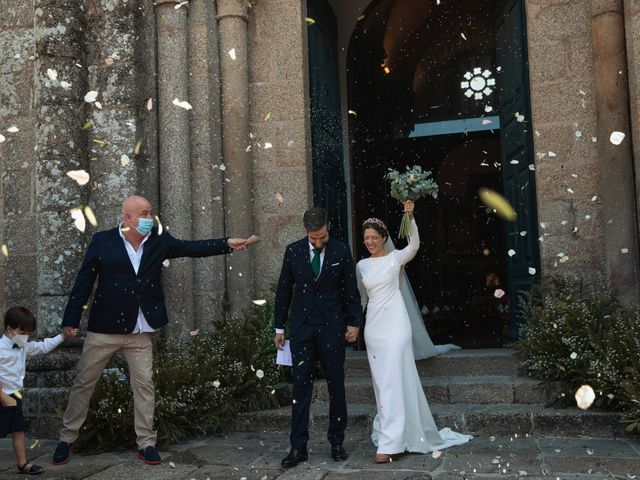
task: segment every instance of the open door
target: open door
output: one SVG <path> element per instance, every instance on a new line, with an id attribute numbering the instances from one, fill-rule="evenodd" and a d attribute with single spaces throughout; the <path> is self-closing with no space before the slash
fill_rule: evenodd
<path id="1" fill-rule="evenodd" d="M 331 8 L 326 0 L 308 0 L 308 16 L 316 21 L 308 29 L 310 101 L 314 205 L 327 209 L 331 223 L 331 237 L 348 242 L 348 228 L 346 187 L 342 143 L 342 134 L 337 43 L 337 20 Z"/>
<path id="2" fill-rule="evenodd" d="M 534 158 L 529 91 L 529 79 L 527 53 L 526 22 L 524 0 L 499 0 L 496 11 L 496 53 L 497 63 L 501 70 L 499 81 L 499 89 L 501 148 L 501 158 L 504 195 L 518 213 L 516 221 L 507 223 L 507 248 L 515 251 L 515 255 L 508 257 L 508 274 L 511 293 L 512 315 L 513 320 L 510 335 L 514 340 L 518 338 L 521 321 L 518 303 L 523 291 L 529 292 L 539 275 L 539 258 Z"/>

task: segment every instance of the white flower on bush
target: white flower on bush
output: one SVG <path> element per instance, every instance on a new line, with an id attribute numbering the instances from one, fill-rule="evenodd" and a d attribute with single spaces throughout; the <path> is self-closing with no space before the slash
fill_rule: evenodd
<path id="1" fill-rule="evenodd" d="M 256 372 L 256 374 L 257 378 L 261 379 L 264 377 L 264 373 L 263 370 L 259 369 Z"/>
<path id="2" fill-rule="evenodd" d="M 213 385 L 215 388 L 219 388 L 220 386 L 220 382 L 219 380 L 215 380 L 213 383 Z"/>

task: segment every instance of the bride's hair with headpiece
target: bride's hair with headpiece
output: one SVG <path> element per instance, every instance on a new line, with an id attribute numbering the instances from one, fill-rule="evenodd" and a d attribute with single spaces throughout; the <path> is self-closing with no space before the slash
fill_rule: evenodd
<path id="1" fill-rule="evenodd" d="M 366 229 L 374 229 L 384 238 L 388 237 L 388 231 L 386 226 L 384 222 L 377 218 L 369 218 L 363 222 L 362 228 L 363 234 Z"/>

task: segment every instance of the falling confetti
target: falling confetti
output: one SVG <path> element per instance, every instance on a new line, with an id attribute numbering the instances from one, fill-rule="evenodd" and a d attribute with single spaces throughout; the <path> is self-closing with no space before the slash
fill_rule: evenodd
<path id="1" fill-rule="evenodd" d="M 149 112 L 150 111 L 153 109 L 153 100 L 154 99 L 150 98 L 146 101 L 146 108 Z"/>
<path id="2" fill-rule="evenodd" d="M 262 306 L 266 304 L 268 302 L 264 299 L 257 299 L 252 301 L 255 305 L 260 306 Z"/>
<path id="3" fill-rule="evenodd" d="M 279 192 L 278 191 L 275 195 L 276 200 L 281 203 L 284 201 L 283 195 Z"/>
<path id="4" fill-rule="evenodd" d="M 315 24 L 315 20 L 314 19 L 310 17 L 306 17 L 305 20 L 309 26 L 310 25 Z"/>
<path id="5" fill-rule="evenodd" d="M 183 1 L 174 6 L 174 9 L 177 10 L 183 6 L 188 4 L 190 2 L 188 1 Z"/>
<path id="6" fill-rule="evenodd" d="M 126 167 L 128 164 L 129 166 L 130 161 L 129 157 L 126 155 L 122 155 L 120 159 L 121 166 Z"/>
<path id="7" fill-rule="evenodd" d="M 228 53 L 231 59 L 235 61 L 236 59 L 236 52 L 235 48 L 231 48 Z"/>
<path id="8" fill-rule="evenodd" d="M 97 101 L 93 104 L 97 107 L 95 108 L 102 109 L 102 104 L 99 102 Z"/>
<path id="9" fill-rule="evenodd" d="M 480 200 L 488 207 L 494 210 L 498 216 L 508 221 L 513 221 L 516 219 L 517 215 L 514 209 L 504 197 L 498 193 L 488 188 L 481 188 L 479 191 Z"/>
<path id="10" fill-rule="evenodd" d="M 6 244 L 2 244 L 0 247 L 0 251 L 2 252 L 3 256 L 8 257 L 9 254 L 7 245 Z"/>
<path id="11" fill-rule="evenodd" d="M 495 298 L 502 298 L 505 294 L 504 290 L 500 289 L 496 289 L 494 293 Z"/>
<path id="12" fill-rule="evenodd" d="M 438 450 L 434 450 L 432 453 L 432 458 L 437 459 L 441 456 L 442 452 Z"/>
<path id="13" fill-rule="evenodd" d="M 50 80 L 57 80 L 57 73 L 55 70 L 51 69 L 47 69 L 47 76 L 48 76 Z"/>
<path id="14" fill-rule="evenodd" d="M 259 369 L 254 373 L 256 373 L 256 377 L 260 379 L 264 378 L 264 374 L 263 370 Z"/>
<path id="15" fill-rule="evenodd" d="M 517 252 L 513 249 L 511 249 L 508 251 L 508 255 L 511 257 L 513 257 L 516 253 Z"/>
<path id="16" fill-rule="evenodd" d="M 92 120 L 87 120 L 82 127 L 82 129 L 90 129 L 94 124 Z"/>
<path id="17" fill-rule="evenodd" d="M 134 155 L 139 155 L 140 153 L 143 141 L 141 138 L 140 140 L 138 140 L 135 146 L 133 151 Z"/>
<path id="18" fill-rule="evenodd" d="M 61 80 L 60 85 L 63 89 L 67 90 L 71 88 L 72 84 L 66 81 L 62 81 Z"/>
<path id="19" fill-rule="evenodd" d="M 264 149 L 270 149 L 272 148 L 272 144 L 269 142 L 265 142 L 264 147 Z"/>
<path id="20" fill-rule="evenodd" d="M 271 112 L 269 112 L 265 115 L 264 120 L 265 122 L 269 120 L 271 117 Z"/>
<path id="21" fill-rule="evenodd" d="M 158 236 L 162 235 L 163 231 L 163 227 L 161 222 L 159 218 L 160 217 L 156 215 L 155 218 L 156 221 L 158 226 L 158 230 L 157 232 Z"/>
<path id="22" fill-rule="evenodd" d="M 625 134 L 623 132 L 615 131 L 611 133 L 610 138 L 610 142 L 614 145 L 620 145 L 624 139 L 625 138 Z"/>
<path id="23" fill-rule="evenodd" d="M 165 268 L 169 267 L 170 263 L 170 260 L 166 259 L 162 262 L 162 264 Z"/>
<path id="24" fill-rule="evenodd" d="M 86 221 L 82 211 L 80 208 L 74 208 L 70 210 L 70 212 L 72 217 L 74 221 L 74 225 L 80 232 L 84 232 L 86 228 Z"/>
<path id="25" fill-rule="evenodd" d="M 98 223 L 94 213 L 90 207 L 85 205 L 84 210 L 84 214 L 86 218 L 93 227 L 97 227 Z"/>
<path id="26" fill-rule="evenodd" d="M 7 130 L 7 132 L 14 133 L 20 132 L 18 127 L 14 125 L 14 126 L 9 127 Z"/>
<path id="27" fill-rule="evenodd" d="M 6 141 L 6 137 L 4 135 L 0 134 L 0 143 L 2 143 Z"/>
<path id="28" fill-rule="evenodd" d="M 531 275 L 535 275 L 536 273 L 536 269 L 533 267 L 529 267 L 528 269 L 528 273 Z"/>
<path id="29" fill-rule="evenodd" d="M 357 113 L 353 110 L 348 110 L 348 114 L 350 115 L 354 115 L 352 116 L 357 117 Z"/>
<path id="30" fill-rule="evenodd" d="M 169 464 L 171 467 L 171 468 L 175 468 L 175 463 L 172 461 L 170 461 Z"/>
<path id="31" fill-rule="evenodd" d="M 462 33 L 460 34 L 462 38 L 463 38 L 466 42 L 467 38 L 464 33 Z"/>
<path id="32" fill-rule="evenodd" d="M 96 101 L 98 93 L 97 91 L 90 91 L 86 93 L 84 97 L 84 101 L 88 103 L 92 103 Z"/>
<path id="33" fill-rule="evenodd" d="M 626 254 L 629 253 L 629 249 L 627 248 L 622 248 L 621 251 L 622 254 Z"/>
<path id="34" fill-rule="evenodd" d="M 588 409 L 593 403 L 596 397 L 595 393 L 592 387 L 588 385 L 583 385 L 575 392 L 575 397 L 578 407 L 584 410 Z"/>
<path id="35" fill-rule="evenodd" d="M 200 330 L 199 329 L 195 329 L 197 330 L 190 331 L 190 336 L 196 336 L 198 335 Z"/>
<path id="36" fill-rule="evenodd" d="M 575 352 L 573 352 L 570 354 L 570 358 L 573 360 L 575 360 L 578 356 L 579 355 Z"/>
<path id="37" fill-rule="evenodd" d="M 177 106 L 186 110 L 191 110 L 192 108 L 192 106 L 186 101 L 181 101 L 177 98 L 176 98 L 172 101 L 173 105 Z"/>
<path id="38" fill-rule="evenodd" d="M 84 170 L 73 170 L 67 172 L 67 176 L 68 176 L 78 183 L 78 185 L 82 186 L 86 185 L 89 181 L 90 177 L 89 173 Z"/>
<path id="39" fill-rule="evenodd" d="M 213 382 L 213 386 L 216 388 L 219 388 L 221 384 L 220 385 L 220 381 L 216 380 Z"/>

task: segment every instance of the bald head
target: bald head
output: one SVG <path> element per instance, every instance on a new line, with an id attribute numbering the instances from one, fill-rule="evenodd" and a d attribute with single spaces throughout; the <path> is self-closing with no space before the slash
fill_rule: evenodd
<path id="1" fill-rule="evenodd" d="M 147 210 L 151 211 L 152 209 L 151 203 L 145 198 L 141 196 L 137 195 L 132 195 L 127 198 L 123 203 L 122 209 L 122 213 L 125 214 L 135 212 L 142 210 Z"/>
<path id="2" fill-rule="evenodd" d="M 137 228 L 141 218 L 149 219 L 153 219 L 152 205 L 145 197 L 134 195 L 127 198 L 123 203 L 122 207 L 124 232 L 127 238 L 134 240 L 144 237 Z"/>

